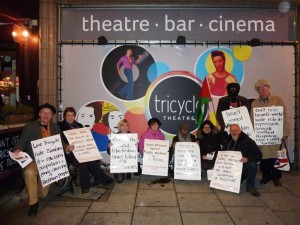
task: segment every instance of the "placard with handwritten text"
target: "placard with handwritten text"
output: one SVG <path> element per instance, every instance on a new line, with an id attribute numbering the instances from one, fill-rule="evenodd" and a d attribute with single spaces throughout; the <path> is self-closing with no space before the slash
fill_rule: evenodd
<path id="1" fill-rule="evenodd" d="M 201 180 L 201 166 L 200 149 L 198 144 L 194 142 L 177 142 L 175 146 L 174 168 L 174 179 L 191 180 Z"/>
<path id="2" fill-rule="evenodd" d="M 60 135 L 55 135 L 49 137 L 36 140 L 31 142 L 32 147 L 34 155 L 42 185 L 44 187 L 56 181 L 64 178 L 69 176 L 69 172 L 65 158 L 62 144 L 61 140 Z"/>
<path id="3" fill-rule="evenodd" d="M 138 170 L 137 164 L 138 160 L 138 156 L 137 145 L 138 139 L 137 134 L 130 133 L 128 134 L 111 134 L 111 140 L 112 146 L 110 149 L 110 172 L 112 173 L 133 172 L 137 172 Z"/>
<path id="4" fill-rule="evenodd" d="M 77 129 L 73 129 L 65 131 L 64 132 L 65 135 L 70 145 L 74 145 L 75 147 L 73 151 L 73 153 L 76 158 L 80 163 L 92 161 L 102 159 L 102 157 L 99 151 L 89 128 L 79 128 Z"/>
<path id="5" fill-rule="evenodd" d="M 216 160 L 214 167 L 210 184 L 210 187 L 227 191 L 237 193 L 241 192 L 240 191 L 240 184 L 243 165 L 242 161 L 241 163 L 242 156 L 241 152 L 237 151 L 219 151 Z"/>
<path id="6" fill-rule="evenodd" d="M 255 136 L 255 140 L 257 145 L 273 145 L 280 144 L 283 136 L 283 122 L 284 118 L 283 111 L 283 107 L 281 106 L 275 106 L 271 107 L 265 107 L 253 108 L 253 116 L 254 124 Z"/>
<path id="7" fill-rule="evenodd" d="M 169 148 L 169 141 L 167 140 L 155 140 L 145 139 L 144 148 L 143 163 L 143 167 L 142 174 L 149 175 L 163 176 L 167 176 L 168 174 Z"/>

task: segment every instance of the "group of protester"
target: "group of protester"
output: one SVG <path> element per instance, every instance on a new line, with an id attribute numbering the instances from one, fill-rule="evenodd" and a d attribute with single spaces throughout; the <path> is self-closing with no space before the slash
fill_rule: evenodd
<path id="1" fill-rule="evenodd" d="M 170 149 L 170 156 L 174 153 L 176 142 L 198 142 L 200 146 L 201 156 L 201 165 L 203 170 L 212 169 L 216 159 L 218 151 L 223 150 L 240 151 L 242 155 L 241 163 L 243 161 L 242 182 L 246 179 L 246 190 L 254 196 L 259 196 L 260 194 L 255 187 L 255 181 L 257 165 L 259 161 L 262 174 L 262 179 L 260 183 L 265 184 L 272 180 L 276 186 L 281 186 L 280 180 L 281 176 L 281 172 L 273 167 L 277 157 L 276 152 L 278 145 L 273 145 L 257 146 L 255 142 L 245 134 L 237 124 L 230 125 L 229 134 L 224 131 L 225 125 L 220 112 L 235 107 L 245 106 L 250 109 L 247 99 L 238 95 L 240 87 L 238 83 L 228 83 L 227 88 L 228 96 L 220 98 L 217 111 L 218 126 L 214 126 L 212 122 L 208 120 L 204 121 L 198 131 L 196 136 L 190 133 L 187 123 L 182 123 L 180 127 L 179 132 L 173 139 Z M 70 129 L 82 128 L 81 124 L 75 121 L 76 112 L 72 106 L 65 109 L 63 114 L 64 120 L 57 124 L 51 121 L 56 111 L 55 107 L 47 103 L 40 106 L 38 110 L 39 114 L 39 119 L 30 123 L 24 127 L 18 142 L 14 148 L 14 154 L 17 155 L 22 151 L 26 151 L 33 160 L 34 158 L 31 142 L 32 141 L 58 134 L 62 134 L 62 141 L 67 161 L 77 163 L 79 171 L 80 183 L 82 189 L 82 193 L 87 193 L 91 186 L 100 184 L 107 185 L 115 181 L 120 182 L 131 178 L 131 174 L 127 173 L 114 174 L 114 179 L 104 173 L 99 165 L 98 161 L 79 163 L 73 155 L 74 146 L 68 144 L 67 140 L 61 132 Z M 42 187 L 39 177 L 36 162 L 32 161 L 29 165 L 24 168 L 24 175 L 26 187 L 29 195 L 29 210 L 28 215 L 35 215 L 38 210 L 38 197 L 46 197 L 50 186 Z M 284 107 L 284 131 L 283 140 L 288 137 L 290 130 L 286 115 L 285 106 L 283 100 L 279 97 L 270 94 L 270 83 L 266 80 L 258 80 L 255 84 L 255 88 L 260 97 L 252 102 L 252 108 L 261 107 L 280 106 Z M 148 122 L 148 129 L 142 134 L 138 144 L 138 150 L 143 156 L 144 150 L 144 143 L 145 139 L 165 140 L 164 135 L 160 129 L 161 123 L 157 118 L 151 118 Z M 122 119 L 118 125 L 118 129 L 119 133 L 130 133 L 129 123 L 126 119 Z M 110 149 L 113 143 L 109 143 L 107 151 L 110 155 Z M 214 154 L 212 160 L 208 160 L 208 154 Z M 94 178 L 94 182 L 90 184 L 90 173 Z M 135 175 L 141 175 L 141 169 L 138 164 L 139 172 Z"/>

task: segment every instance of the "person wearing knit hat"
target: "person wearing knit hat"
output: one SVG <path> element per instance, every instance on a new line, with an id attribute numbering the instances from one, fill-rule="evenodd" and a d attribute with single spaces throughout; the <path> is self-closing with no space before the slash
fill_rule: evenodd
<path id="1" fill-rule="evenodd" d="M 240 90 L 240 85 L 237 83 L 229 83 L 226 88 L 227 90 L 228 95 L 221 98 L 219 100 L 216 113 L 216 116 L 218 123 L 221 127 L 223 129 L 225 128 L 225 124 L 223 119 L 222 112 L 231 108 L 235 108 L 243 106 L 246 106 L 249 112 L 250 111 L 248 101 L 245 97 L 238 95 Z"/>
<path id="2" fill-rule="evenodd" d="M 38 113 L 39 117 L 38 119 L 27 124 L 23 129 L 19 139 L 15 146 L 14 145 L 13 153 L 16 157 L 22 152 L 26 152 L 33 160 L 24 169 L 24 178 L 26 187 L 28 194 L 29 205 L 30 207 L 28 213 L 29 216 L 36 215 L 38 210 L 39 205 L 38 201 L 39 197 L 46 197 L 49 191 L 50 185 L 42 187 L 35 158 L 32 147 L 31 142 L 39 139 L 49 137 L 55 135 L 61 135 L 61 131 L 58 125 L 52 122 L 53 115 L 57 112 L 54 106 L 48 103 L 44 103 L 38 107 Z M 62 142 L 65 152 L 74 150 L 74 145 L 67 145 L 63 140 Z"/>
<path id="3" fill-rule="evenodd" d="M 251 108 L 269 107 L 276 106 L 283 106 L 284 121 L 283 122 L 283 135 L 282 140 L 287 139 L 291 131 L 289 121 L 287 110 L 284 103 L 283 99 L 279 96 L 271 95 L 270 91 L 271 87 L 269 81 L 264 79 L 259 79 L 261 80 L 257 80 L 254 86 L 255 90 L 259 93 L 259 97 L 252 102 Z M 260 168 L 262 175 L 262 179 L 260 182 L 261 184 L 265 184 L 272 180 L 276 186 L 282 186 L 280 179 L 282 175 L 280 171 L 274 168 L 274 164 L 277 159 L 277 151 L 280 145 L 260 145 L 259 147 L 262 152 L 263 157 L 260 163 Z M 253 123 L 254 118 L 253 115 L 253 111 L 251 111 L 251 118 Z"/>

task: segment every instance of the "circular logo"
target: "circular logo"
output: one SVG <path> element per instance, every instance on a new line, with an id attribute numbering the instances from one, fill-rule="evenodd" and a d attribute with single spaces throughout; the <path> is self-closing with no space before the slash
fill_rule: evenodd
<path id="1" fill-rule="evenodd" d="M 177 134 L 179 130 L 180 124 L 184 122 L 189 124 L 190 130 L 191 131 L 195 130 L 197 127 L 195 119 L 195 115 L 199 96 L 200 86 L 200 81 L 196 77 L 196 76 L 187 71 L 173 71 L 163 75 L 155 80 L 151 85 L 148 90 L 146 96 L 146 114 L 148 118 L 156 117 L 160 120 L 162 124 L 161 129 L 165 132 L 171 134 Z"/>

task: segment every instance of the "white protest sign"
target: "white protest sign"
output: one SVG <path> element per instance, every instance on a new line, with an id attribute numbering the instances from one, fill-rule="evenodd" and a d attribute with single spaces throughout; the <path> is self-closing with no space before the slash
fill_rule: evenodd
<path id="1" fill-rule="evenodd" d="M 237 193 L 241 192 L 240 191 L 240 184 L 243 165 L 242 161 L 241 163 L 242 156 L 241 152 L 237 151 L 219 151 L 216 160 L 210 184 L 210 187 L 227 191 Z"/>
<path id="2" fill-rule="evenodd" d="M 169 146 L 169 141 L 167 140 L 155 140 L 145 139 L 144 148 L 143 163 L 143 167 L 142 174 L 149 175 L 163 176 L 167 176 L 168 174 Z"/>
<path id="3" fill-rule="evenodd" d="M 191 180 L 201 180 L 201 162 L 200 149 L 198 144 L 194 142 L 177 142 L 175 146 L 174 168 L 174 179 Z"/>
<path id="4" fill-rule="evenodd" d="M 9 151 L 9 154 L 12 159 L 19 163 L 19 165 L 23 168 L 27 166 L 31 161 L 32 163 L 32 158 L 25 152 L 21 151 L 17 156 L 15 153 Z"/>
<path id="5" fill-rule="evenodd" d="M 255 140 L 257 145 L 273 145 L 280 144 L 283 136 L 283 107 L 281 106 L 275 106 L 271 107 L 267 107 L 253 108 L 253 116 L 255 135 Z"/>
<path id="6" fill-rule="evenodd" d="M 243 106 L 242 107 L 234 108 L 228 110 L 222 111 L 222 114 L 224 122 L 226 126 L 233 124 L 235 124 L 239 125 L 242 131 L 248 135 L 251 139 L 255 140 L 255 135 L 254 131 L 250 117 L 247 107 Z"/>
<path id="7" fill-rule="evenodd" d="M 137 134 L 111 134 L 111 140 L 112 146 L 110 149 L 110 172 L 113 173 L 135 172 L 139 171 L 138 170 L 137 164 L 138 160 L 138 156 L 137 145 L 138 139 Z"/>
<path id="8" fill-rule="evenodd" d="M 39 173 L 42 185 L 44 187 L 56 181 L 64 178 L 69 176 L 69 173 L 65 158 L 62 144 L 61 140 L 60 135 L 56 135 L 36 140 L 31 142 L 32 147 L 35 159 Z"/>
<path id="9" fill-rule="evenodd" d="M 79 128 L 77 129 L 73 129 L 65 131 L 64 132 L 65 135 L 70 145 L 74 145 L 75 147 L 73 151 L 73 153 L 76 158 L 80 163 L 92 161 L 102 159 L 102 157 L 99 151 L 89 128 Z"/>

